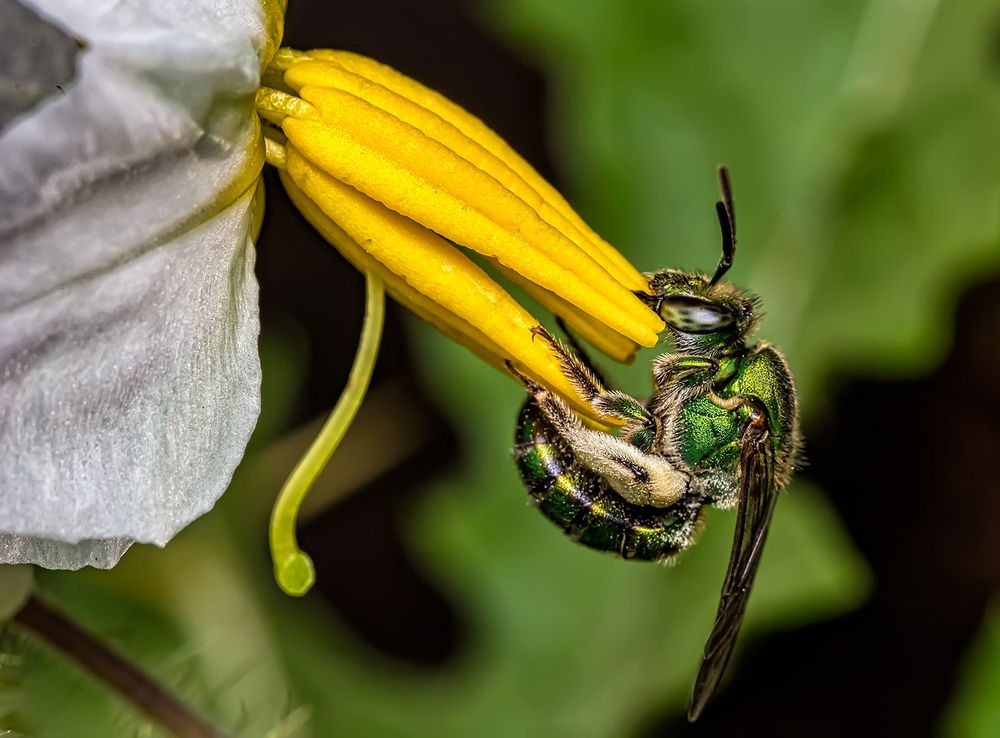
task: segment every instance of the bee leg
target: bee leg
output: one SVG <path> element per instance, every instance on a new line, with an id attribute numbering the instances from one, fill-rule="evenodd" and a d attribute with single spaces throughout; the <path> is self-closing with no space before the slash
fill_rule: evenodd
<path id="1" fill-rule="evenodd" d="M 607 389 L 592 369 L 541 326 L 536 326 L 531 332 L 547 342 L 560 361 L 563 373 L 582 399 L 587 402 L 601 415 L 622 420 L 633 425 L 644 427 L 654 427 L 654 421 L 648 410 L 640 401 L 621 391 Z"/>
<path id="2" fill-rule="evenodd" d="M 653 362 L 653 375 L 657 388 L 662 390 L 678 383 L 690 387 L 695 387 L 716 381 L 719 370 L 719 364 L 712 358 L 670 354 L 664 354 Z"/>
<path id="3" fill-rule="evenodd" d="M 585 427 L 565 402 L 544 388 L 533 392 L 533 397 L 545 417 L 553 427 L 557 436 L 568 446 L 576 460 L 595 474 L 604 478 L 621 497 L 635 505 L 664 507 L 678 501 L 687 493 L 690 476 L 674 466 L 663 456 L 648 453 L 619 437 Z"/>
<path id="4" fill-rule="evenodd" d="M 533 393 L 542 389 L 542 387 L 529 377 L 516 369 L 510 360 L 505 360 L 504 363 L 507 371 L 519 381 L 528 391 Z"/>
<path id="5" fill-rule="evenodd" d="M 762 414 L 766 417 L 767 411 L 756 398 L 746 395 L 737 395 L 730 397 L 723 397 L 719 395 L 713 390 L 709 390 L 708 396 L 711 401 L 722 409 L 733 412 L 743 407 L 747 407 L 754 411 L 753 416 L 754 422 L 759 425 L 758 417 Z"/>
<path id="6" fill-rule="evenodd" d="M 598 369 L 589 355 L 582 346 L 565 321 L 562 317 L 556 316 L 555 320 L 560 329 L 563 333 L 573 352 L 599 383 L 607 386 L 608 383 L 606 379 Z"/>

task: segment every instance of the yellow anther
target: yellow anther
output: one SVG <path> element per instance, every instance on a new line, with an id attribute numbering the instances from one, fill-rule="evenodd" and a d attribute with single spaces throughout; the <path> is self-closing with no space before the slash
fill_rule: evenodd
<path id="1" fill-rule="evenodd" d="M 277 168 L 282 170 L 286 168 L 286 152 L 285 145 L 281 142 L 277 140 L 270 133 L 265 132 L 264 142 L 265 148 L 265 156 L 267 163 Z"/>
<path id="2" fill-rule="evenodd" d="M 262 87 L 257 90 L 255 101 L 255 105 L 258 115 L 279 127 L 286 118 L 316 119 L 320 117 L 319 113 L 313 106 L 296 96 L 268 87 Z"/>
<path id="3" fill-rule="evenodd" d="M 555 315 L 562 317 L 570 328 L 604 354 L 621 363 L 629 363 L 633 360 L 637 347 L 635 343 L 618 333 L 609 331 L 592 317 L 548 290 L 542 288 L 501 265 L 496 266 L 506 277 L 526 291 L 530 296 Z"/>
<path id="4" fill-rule="evenodd" d="M 496 155 L 439 114 L 368 78 L 350 71 L 333 61 L 300 61 L 287 70 L 283 79 L 289 87 L 295 90 L 313 86 L 340 90 L 356 96 L 417 129 L 492 177 L 536 212 L 541 219 L 578 247 L 624 285 L 638 285 L 635 289 L 645 289 L 645 282 L 632 267 L 623 268 L 617 260 L 610 259 L 600 247 L 582 232 L 558 209 L 543 198 L 522 176 Z"/>
<path id="5" fill-rule="evenodd" d="M 497 357 L 490 363 L 499 364 L 507 357 L 524 371 L 565 397 L 576 398 L 557 361 L 543 342 L 534 340 L 530 330 L 539 323 L 479 267 L 444 239 L 321 171 L 304 158 L 293 145 L 287 149 L 287 176 L 299 191 L 292 197 L 307 198 L 326 218 L 317 220 L 315 211 L 296 202 L 313 224 L 327 235 L 333 235 L 334 245 L 341 249 L 341 241 L 324 220 L 328 220 L 351 241 L 345 254 L 353 262 L 351 244 L 364 244 L 364 250 L 383 267 L 379 273 L 389 282 L 389 272 L 423 297 L 417 304 L 421 311 L 434 317 L 434 323 L 447 325 L 450 330 L 467 335 L 466 344 L 472 342 Z M 594 414 L 589 406 L 577 400 L 576 405 L 582 411 Z"/>
<path id="6" fill-rule="evenodd" d="M 497 134 L 474 115 L 439 93 L 388 66 L 369 58 L 348 51 L 324 50 L 297 52 L 299 60 L 311 59 L 333 62 L 348 70 L 379 84 L 441 117 L 509 166 L 551 206 L 557 210 L 582 234 L 603 252 L 606 259 L 617 266 L 616 275 L 623 275 L 622 283 L 631 290 L 645 290 L 648 286 L 644 278 L 624 256 L 594 232 L 570 206 L 558 191 Z"/>
<path id="7" fill-rule="evenodd" d="M 489 256 L 563 298 L 641 345 L 654 346 L 661 323 L 633 294 L 499 182 L 447 148 L 392 115 L 351 94 L 329 88 L 305 87 L 299 93 L 322 112 L 322 120 L 285 119 L 281 126 L 297 150 L 331 176 L 362 191 L 389 207 L 455 242 Z"/>

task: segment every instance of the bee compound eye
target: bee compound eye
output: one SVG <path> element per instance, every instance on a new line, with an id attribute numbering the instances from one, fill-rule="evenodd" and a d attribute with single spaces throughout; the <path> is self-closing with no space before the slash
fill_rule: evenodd
<path id="1" fill-rule="evenodd" d="M 728 308 L 709 301 L 697 298 L 682 296 L 665 297 L 660 306 L 660 316 L 669 325 L 678 330 L 689 333 L 708 333 L 723 330 L 735 324 L 735 316 Z"/>

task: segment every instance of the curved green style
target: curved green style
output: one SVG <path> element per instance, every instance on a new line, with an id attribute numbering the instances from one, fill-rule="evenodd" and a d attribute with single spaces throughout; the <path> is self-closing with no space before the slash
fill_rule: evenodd
<path id="1" fill-rule="evenodd" d="M 299 509 L 306 495 L 338 446 L 355 416 L 367 391 L 379 348 L 384 318 L 384 289 L 380 278 L 370 273 L 366 273 L 366 304 L 364 322 L 357 352 L 344 390 L 320 433 L 289 476 L 278 497 L 271 515 L 269 535 L 276 580 L 281 588 L 289 595 L 302 596 L 312 587 L 315 577 L 313 564 L 309 556 L 298 547 L 295 529 Z"/>

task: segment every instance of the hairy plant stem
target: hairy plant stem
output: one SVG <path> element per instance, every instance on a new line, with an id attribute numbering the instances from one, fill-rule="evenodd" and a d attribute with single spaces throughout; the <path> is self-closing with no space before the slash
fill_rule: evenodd
<path id="1" fill-rule="evenodd" d="M 227 738 L 227 734 L 194 712 L 191 708 L 134 664 L 102 643 L 90 633 L 61 613 L 45 604 L 33 594 L 13 619 L 15 623 L 37 636 L 104 683 L 131 705 L 152 720 L 179 738 Z"/>

